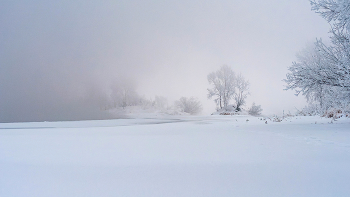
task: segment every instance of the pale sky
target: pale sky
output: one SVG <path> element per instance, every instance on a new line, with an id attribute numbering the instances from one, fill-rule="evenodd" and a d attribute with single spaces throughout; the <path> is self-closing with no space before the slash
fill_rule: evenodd
<path id="1" fill-rule="evenodd" d="M 306 104 L 303 96 L 295 97 L 293 91 L 284 91 L 284 81 L 288 67 L 296 60 L 295 54 L 317 38 L 327 39 L 329 26 L 325 20 L 311 10 L 309 0 L 267 0 L 263 1 L 249 0 L 186 1 L 182 0 L 166 1 L 131 0 L 125 1 L 49 1 L 45 0 L 21 1 L 1 0 L 0 8 L 0 122 L 39 120 L 86 119 L 109 118 L 95 110 L 99 99 L 103 98 L 111 84 L 124 79 L 134 82 L 139 93 L 149 98 L 157 95 L 167 97 L 171 102 L 183 96 L 199 98 L 203 104 L 205 114 L 209 114 L 215 110 L 215 103 L 207 98 L 207 75 L 225 65 L 229 66 L 237 73 L 241 73 L 251 84 L 246 108 L 254 102 L 262 106 L 264 114 L 281 114 L 283 110 L 290 111 L 301 108 Z"/>

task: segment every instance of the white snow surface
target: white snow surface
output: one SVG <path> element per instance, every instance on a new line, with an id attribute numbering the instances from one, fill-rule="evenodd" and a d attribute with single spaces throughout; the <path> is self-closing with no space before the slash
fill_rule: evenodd
<path id="1" fill-rule="evenodd" d="M 124 196 L 144 196 L 148 197 L 161 196 L 187 196 L 191 197 L 213 196 L 217 197 L 232 196 L 350 196 L 350 118 L 341 118 L 331 123 L 331 119 L 316 117 L 292 117 L 280 122 L 274 122 L 257 117 L 244 116 L 153 116 L 149 118 L 142 118 L 88 121 L 56 122 L 0 123 L 0 197 L 33 197 Z"/>

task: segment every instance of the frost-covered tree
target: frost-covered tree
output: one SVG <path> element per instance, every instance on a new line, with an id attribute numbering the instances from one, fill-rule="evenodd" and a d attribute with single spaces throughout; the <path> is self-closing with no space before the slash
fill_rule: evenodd
<path id="1" fill-rule="evenodd" d="M 192 115 L 199 114 L 202 110 L 202 106 L 199 100 L 198 99 L 193 97 L 189 98 L 185 97 L 181 97 L 178 101 L 175 101 L 175 105 L 180 111 L 191 114 Z"/>
<path id="2" fill-rule="evenodd" d="M 134 106 L 138 105 L 140 101 L 140 97 L 136 91 L 134 86 L 126 83 L 121 83 L 113 86 L 111 94 L 111 98 L 113 102 L 114 108 L 116 107 L 120 107 L 124 108 L 128 106 Z"/>
<path id="3" fill-rule="evenodd" d="M 236 90 L 233 96 L 233 97 L 235 101 L 235 106 L 237 111 L 241 111 L 241 107 L 245 105 L 246 99 L 249 94 L 249 81 L 245 80 L 241 74 L 240 74 L 236 76 L 235 81 L 235 88 Z"/>
<path id="4" fill-rule="evenodd" d="M 350 90 L 350 45 L 349 40 L 338 43 L 333 42 L 333 46 L 326 46 L 321 40 L 317 40 L 314 50 L 313 54 L 309 54 L 305 53 L 297 57 L 298 62 L 293 62 L 291 66 L 288 68 L 289 72 L 286 80 L 284 80 L 287 84 L 287 89 L 297 89 L 297 95 L 301 92 L 306 95 L 325 85 L 328 86 L 337 87 L 341 88 L 345 90 Z"/>
<path id="5" fill-rule="evenodd" d="M 321 16 L 329 22 L 334 24 L 334 28 L 337 29 L 350 29 L 350 5 L 349 7 L 350 1 L 348 0 L 311 0 L 310 2 L 313 10 L 320 14 Z"/>
<path id="6" fill-rule="evenodd" d="M 321 74 L 317 71 L 326 65 L 328 65 L 324 62 L 322 57 L 318 50 L 313 46 L 309 46 L 297 54 L 297 62 L 293 62 L 292 66 L 289 69 L 290 73 L 287 74 L 287 79 L 283 80 L 287 83 L 287 89 L 296 89 L 296 95 L 299 95 L 301 93 L 310 101 L 319 101 L 322 106 L 324 94 L 323 93 L 326 85 L 321 83 L 323 82 L 316 80 L 321 78 L 315 75 Z"/>
<path id="7" fill-rule="evenodd" d="M 215 97 L 215 101 L 219 109 L 225 109 L 228 107 L 230 100 L 234 99 L 235 103 L 234 106 L 237 111 L 241 111 L 241 108 L 245 103 L 247 96 L 249 93 L 249 82 L 240 74 L 236 75 L 232 69 L 224 64 L 218 71 L 210 73 L 208 76 L 208 83 L 213 86 L 208 89 L 208 99 Z"/>
<path id="8" fill-rule="evenodd" d="M 311 0 L 312 9 L 314 10 L 330 23 L 331 27 L 330 35 L 331 44 L 329 45 L 324 44 L 321 39 L 317 39 L 312 50 L 307 52 L 302 52 L 297 58 L 297 62 L 293 62 L 289 68 L 289 72 L 286 79 L 284 80 L 287 84 L 286 89 L 295 89 L 298 96 L 301 92 L 310 102 L 318 102 L 322 110 L 327 110 L 327 108 L 342 105 L 348 105 L 345 103 L 349 103 L 350 81 L 350 35 L 349 30 L 350 10 L 350 1 L 346 0 L 339 1 L 329 0 Z"/>
<path id="9" fill-rule="evenodd" d="M 316 49 L 322 59 L 321 66 L 318 67 L 318 74 L 317 76 L 321 84 L 325 84 L 331 86 L 340 87 L 346 90 L 350 90 L 350 20 L 350 0 L 311 0 L 312 11 L 314 10 L 318 13 L 331 25 L 330 36 L 332 45 L 326 46 L 321 39 L 317 40 L 315 44 Z"/>
<path id="10" fill-rule="evenodd" d="M 209 84 L 213 87 L 208 89 L 208 98 L 210 99 L 214 97 L 215 97 L 215 101 L 218 107 L 221 109 L 227 106 L 232 98 L 235 92 L 235 74 L 232 70 L 231 68 L 226 65 L 223 65 L 218 71 L 210 73 L 207 77 Z"/>

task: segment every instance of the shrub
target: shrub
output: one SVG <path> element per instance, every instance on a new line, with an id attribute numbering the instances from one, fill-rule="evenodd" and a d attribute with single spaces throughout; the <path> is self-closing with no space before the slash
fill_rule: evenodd
<path id="1" fill-rule="evenodd" d="M 248 111 L 249 114 L 252 115 L 259 115 L 262 113 L 260 112 L 264 110 L 261 109 L 261 105 L 255 105 L 255 103 L 253 103 L 251 107 Z"/>
<path id="2" fill-rule="evenodd" d="M 182 112 L 188 113 L 192 115 L 199 114 L 202 110 L 202 106 L 198 99 L 192 97 L 190 98 L 182 97 L 177 101 L 175 101 L 175 106 Z"/>

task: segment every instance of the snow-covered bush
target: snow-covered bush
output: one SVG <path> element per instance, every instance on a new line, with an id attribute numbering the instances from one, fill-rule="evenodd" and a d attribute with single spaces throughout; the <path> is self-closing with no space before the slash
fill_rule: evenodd
<path id="1" fill-rule="evenodd" d="M 326 111 L 322 116 L 324 117 L 336 119 L 342 117 L 349 117 L 350 119 L 350 106 L 348 106 L 346 107 L 341 109 L 339 108 L 331 108 Z"/>
<path id="2" fill-rule="evenodd" d="M 228 105 L 228 106 L 222 109 L 217 109 L 217 111 L 211 114 L 214 115 L 248 115 L 248 111 L 247 111 L 244 109 L 242 107 L 240 111 L 238 111 L 235 105 Z"/>
<path id="3" fill-rule="evenodd" d="M 343 115 L 343 111 L 340 109 L 330 109 L 326 111 L 323 115 L 323 117 L 331 118 L 335 119 L 339 118 Z"/>
<path id="4" fill-rule="evenodd" d="M 261 107 L 261 105 L 255 105 L 255 103 L 253 103 L 251 107 L 248 111 L 249 114 L 252 115 L 260 115 L 263 110 Z"/>
<path id="5" fill-rule="evenodd" d="M 273 122 L 282 122 L 284 118 L 282 117 L 274 116 L 272 119 Z"/>
<path id="6" fill-rule="evenodd" d="M 323 117 L 336 119 L 342 117 L 350 117 L 350 105 L 346 106 L 336 107 L 328 107 L 327 109 L 323 108 L 317 103 L 309 103 L 308 105 L 301 110 L 296 113 L 296 115 L 303 116 L 313 116 L 318 115 Z"/>
<path id="7" fill-rule="evenodd" d="M 233 105 L 229 105 L 225 107 L 220 111 L 232 112 L 236 112 L 236 106 Z"/>
<path id="8" fill-rule="evenodd" d="M 296 115 L 299 116 L 308 116 L 321 115 L 321 111 L 320 106 L 321 105 L 310 102 L 309 104 L 300 110 L 297 111 Z"/>
<path id="9" fill-rule="evenodd" d="M 140 97 L 139 101 L 139 105 L 143 108 L 141 109 L 147 110 L 145 109 L 153 108 L 153 102 L 155 102 L 151 99 L 148 99 L 144 97 Z"/>
<path id="10" fill-rule="evenodd" d="M 175 101 L 175 106 L 182 112 L 188 113 L 192 115 L 199 114 L 202 110 L 202 106 L 199 100 L 193 97 L 190 98 L 182 97 L 177 101 Z"/>
<path id="11" fill-rule="evenodd" d="M 165 110 L 168 106 L 168 102 L 167 98 L 160 96 L 155 96 L 155 98 L 153 102 L 153 105 L 156 109 L 161 110 Z"/>

